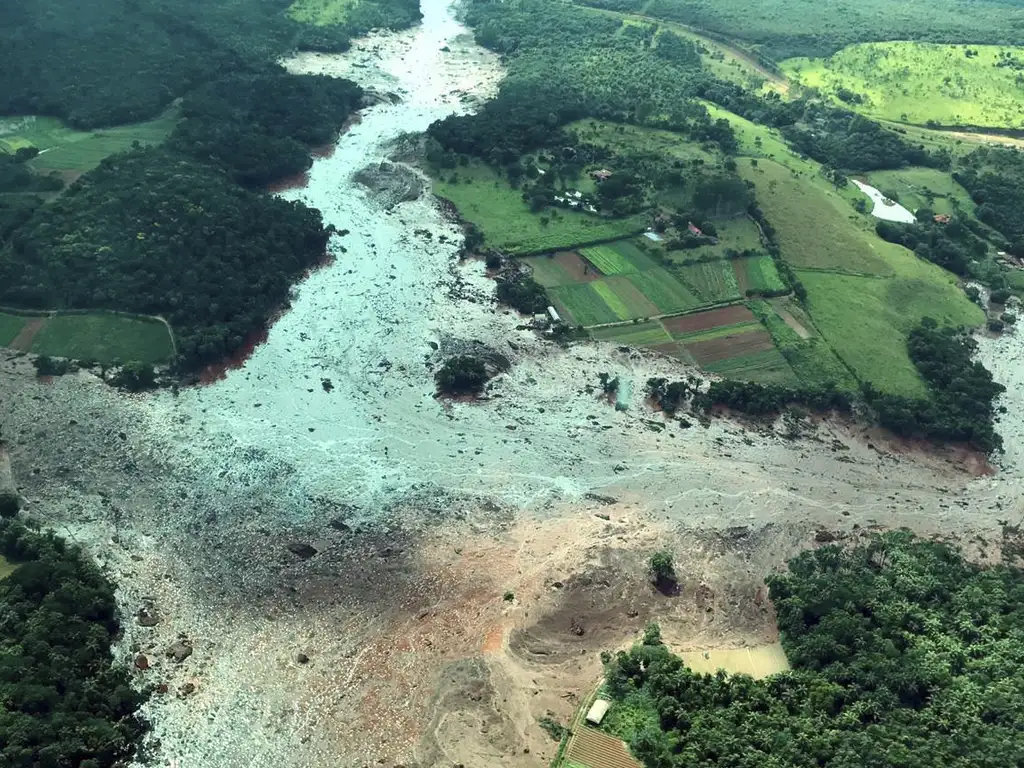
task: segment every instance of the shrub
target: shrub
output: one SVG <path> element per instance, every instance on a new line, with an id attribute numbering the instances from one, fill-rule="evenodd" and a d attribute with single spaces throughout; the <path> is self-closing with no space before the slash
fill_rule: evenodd
<path id="1" fill-rule="evenodd" d="M 444 393 L 456 395 L 463 394 L 479 394 L 483 389 L 488 379 L 485 364 L 478 358 L 467 355 L 461 355 L 449 359 L 435 375 L 435 379 L 438 389 Z"/>

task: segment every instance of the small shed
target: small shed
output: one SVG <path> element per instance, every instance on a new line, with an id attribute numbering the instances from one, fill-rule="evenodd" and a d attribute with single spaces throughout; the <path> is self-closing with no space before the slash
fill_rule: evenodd
<path id="1" fill-rule="evenodd" d="M 561 322 L 560 317 L 556 309 L 552 306 L 548 306 L 547 311 L 553 322 Z"/>
<path id="2" fill-rule="evenodd" d="M 601 169 L 590 172 L 590 174 L 593 179 L 597 181 L 604 181 L 612 175 L 612 171 L 605 169 Z"/>
<path id="3" fill-rule="evenodd" d="M 690 233 L 699 236 L 703 235 L 702 229 L 701 231 L 693 222 L 689 222 L 687 228 Z"/>
<path id="4" fill-rule="evenodd" d="M 594 725 L 599 725 L 610 708 L 611 702 L 607 700 L 596 699 L 588 711 L 586 717 L 586 721 Z"/>

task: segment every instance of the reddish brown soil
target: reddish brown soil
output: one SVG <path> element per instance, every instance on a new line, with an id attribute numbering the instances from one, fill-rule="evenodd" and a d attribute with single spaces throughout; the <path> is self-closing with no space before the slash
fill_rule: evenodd
<path id="1" fill-rule="evenodd" d="M 13 349 L 29 352 L 36 336 L 45 326 L 48 320 L 48 317 L 37 317 L 29 319 L 18 334 L 11 342 L 8 346 Z"/>
<path id="2" fill-rule="evenodd" d="M 307 186 L 309 179 L 308 171 L 295 175 L 284 178 L 267 186 L 266 191 L 275 194 L 292 189 L 301 189 Z"/>
<path id="3" fill-rule="evenodd" d="M 732 262 L 732 268 L 736 277 L 739 289 L 741 294 L 744 294 L 751 286 L 748 280 L 748 276 L 747 271 L 744 267 L 745 259 L 734 259 Z"/>
<path id="4" fill-rule="evenodd" d="M 771 349 L 773 345 L 770 335 L 764 330 L 725 336 L 713 339 L 687 344 L 686 348 L 698 363 L 708 363 L 733 358 Z"/>
<path id="5" fill-rule="evenodd" d="M 568 748 L 567 757 L 569 761 L 596 768 L 641 768 L 641 764 L 631 755 L 622 741 L 609 735 L 588 727 L 582 727 L 574 734 Z"/>
<path id="6" fill-rule="evenodd" d="M 554 259 L 575 281 L 583 283 L 598 280 L 602 275 L 599 270 L 573 251 L 562 251 L 555 254 Z"/>
<path id="7" fill-rule="evenodd" d="M 744 305 L 734 305 L 704 312 L 663 319 L 663 324 L 668 332 L 674 336 L 689 333 L 755 320 L 754 315 Z"/>

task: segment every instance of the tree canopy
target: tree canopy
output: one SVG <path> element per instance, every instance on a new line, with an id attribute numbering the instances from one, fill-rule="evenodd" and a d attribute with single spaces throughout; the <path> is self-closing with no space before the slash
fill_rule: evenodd
<path id="1" fill-rule="evenodd" d="M 981 568 L 965 561 L 947 545 L 916 540 L 905 532 L 878 535 L 851 550 L 832 545 L 803 553 L 789 562 L 789 572 L 767 579 L 791 670 L 757 682 L 743 675 L 696 674 L 661 644 L 658 632 L 645 633 L 644 643 L 617 654 L 607 667 L 608 690 L 618 702 L 606 723 L 629 740 L 632 751 L 649 768 L 667 768 L 726 765 L 741 768 L 858 768 L 880 766 L 974 768 L 1016 765 L 1024 751 L 1024 734 L 1018 726 L 1024 717 L 1024 572 L 1006 567 Z M 614 717 L 616 707 L 629 716 Z"/>
<path id="2" fill-rule="evenodd" d="M 12 518 L 0 518 L 0 553 L 18 566 L 11 575 L 0 581 L 0 745 L 0 763 L 11 768 L 42 768 L 46 766 L 79 766 L 83 768 L 111 768 L 132 755 L 145 726 L 136 713 L 145 696 L 132 689 L 126 668 L 112 666 L 111 647 L 118 633 L 113 586 L 80 550 L 51 533 L 39 532 Z"/>

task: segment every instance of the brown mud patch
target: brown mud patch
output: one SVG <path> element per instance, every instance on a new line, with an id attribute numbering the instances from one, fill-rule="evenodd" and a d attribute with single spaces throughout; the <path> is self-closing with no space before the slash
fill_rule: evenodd
<path id="1" fill-rule="evenodd" d="M 305 188 L 309 182 L 309 172 L 308 170 L 301 173 L 286 177 L 267 185 L 265 189 L 268 193 L 277 194 L 290 190 Z"/>
<path id="2" fill-rule="evenodd" d="M 594 266 L 584 259 L 576 251 L 561 251 L 554 254 L 553 259 L 575 282 L 582 283 L 596 281 L 602 277 L 602 273 Z"/>
<path id="3" fill-rule="evenodd" d="M 748 332 L 731 335 L 685 344 L 687 350 L 699 364 L 703 364 L 740 357 L 751 354 L 772 349 L 774 345 L 770 336 L 765 330 L 755 330 Z"/>

